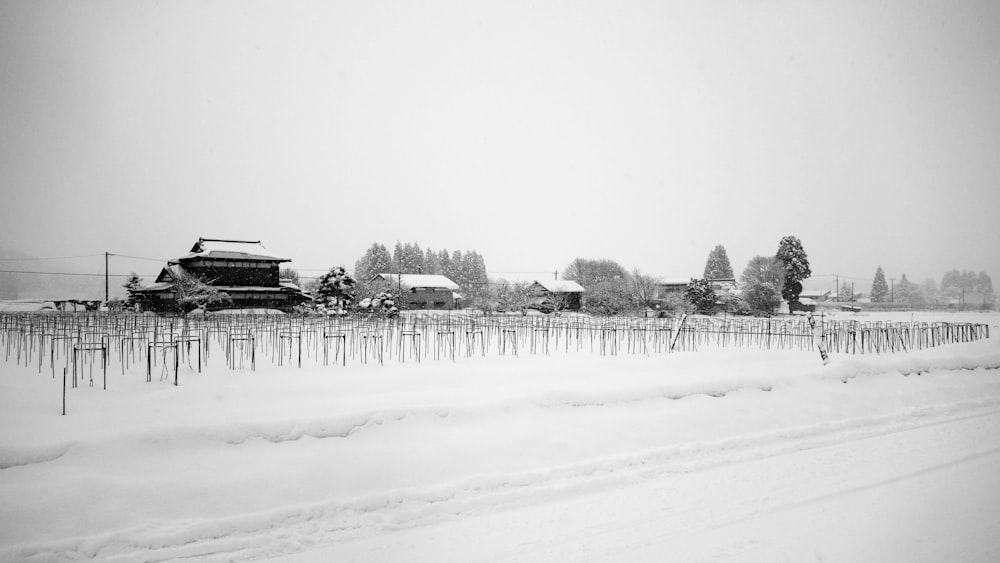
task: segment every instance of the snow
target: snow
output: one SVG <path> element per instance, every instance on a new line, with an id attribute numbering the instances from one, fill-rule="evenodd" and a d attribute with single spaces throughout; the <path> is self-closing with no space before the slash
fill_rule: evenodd
<path id="1" fill-rule="evenodd" d="M 208 239 L 200 239 L 188 253 L 177 259 L 182 260 L 200 257 L 211 258 L 221 258 L 280 261 L 290 261 L 269 251 L 258 241 L 239 241 Z"/>
<path id="2" fill-rule="evenodd" d="M 67 390 L 67 416 L 61 416 L 62 372 L 0 361 L 0 561 L 102 560 L 121 561 L 277 559 L 291 561 L 706 561 L 987 561 L 1000 557 L 1000 492 L 995 477 L 1000 466 L 1000 349 L 995 336 L 1000 315 L 944 316 L 944 320 L 988 322 L 995 338 L 905 354 L 853 356 L 835 355 L 825 368 L 816 352 L 718 349 L 644 356 L 568 352 L 464 357 L 325 366 L 315 356 L 304 359 L 302 368 L 259 354 L 256 371 L 228 369 L 221 349 L 213 347 L 201 374 L 193 360 L 182 362 L 178 385 L 157 366 L 147 382 L 144 364 L 109 364 L 107 391 L 102 389 L 100 367 L 87 365 L 83 385 Z M 910 312 L 866 316 L 870 320 L 911 320 Z M 918 314 L 917 320 L 943 320 Z"/>

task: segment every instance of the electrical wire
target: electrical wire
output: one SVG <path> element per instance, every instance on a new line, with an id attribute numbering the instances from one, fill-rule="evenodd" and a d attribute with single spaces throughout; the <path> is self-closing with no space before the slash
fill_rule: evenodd
<path id="1" fill-rule="evenodd" d="M 26 271 L 7 270 L 0 270 L 0 273 L 15 274 L 51 275 L 74 276 L 105 277 L 128 277 L 132 274 L 106 274 L 102 273 L 98 274 L 88 273 L 53 272 Z M 145 276 L 148 277 L 154 277 L 153 273 Z"/>
<path id="2" fill-rule="evenodd" d="M 110 256 L 112 256 L 132 259 L 143 260 L 158 262 L 168 262 L 168 260 L 164 259 L 144 257 L 140 257 L 120 254 L 111 253 Z"/>
<path id="3" fill-rule="evenodd" d="M 94 254 L 90 255 L 71 256 L 57 257 L 49 257 L 39 258 L 35 257 L 27 258 L 0 258 L 0 261 L 6 262 L 15 261 L 34 261 L 57 260 L 67 259 L 86 258 L 97 257 L 104 256 L 104 254 Z"/>

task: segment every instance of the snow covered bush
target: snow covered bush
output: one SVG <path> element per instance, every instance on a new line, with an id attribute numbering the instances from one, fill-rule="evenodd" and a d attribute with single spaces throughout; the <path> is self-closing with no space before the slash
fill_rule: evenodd
<path id="1" fill-rule="evenodd" d="M 365 298 L 356 304 L 356 309 L 360 312 L 389 317 L 391 318 L 398 316 L 399 312 L 394 296 L 388 292 L 381 292 L 370 298 Z"/>

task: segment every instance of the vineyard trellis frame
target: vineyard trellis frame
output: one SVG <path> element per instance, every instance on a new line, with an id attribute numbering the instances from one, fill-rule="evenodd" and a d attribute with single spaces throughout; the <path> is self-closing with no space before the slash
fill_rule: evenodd
<path id="1" fill-rule="evenodd" d="M 347 366 L 349 362 L 384 364 L 388 360 L 455 360 L 461 352 L 467 357 L 588 352 L 609 356 L 665 354 L 695 351 L 710 347 L 740 347 L 773 350 L 812 350 L 816 336 L 805 317 L 795 316 L 766 318 L 685 316 L 677 318 L 590 317 L 572 314 L 557 316 L 487 314 L 455 311 L 438 313 L 405 312 L 396 318 L 362 315 L 308 316 L 240 314 L 193 317 L 143 315 L 125 312 L 0 313 L 0 333 L 6 361 L 29 367 L 34 360 L 41 374 L 47 356 L 54 379 L 59 358 L 65 355 L 67 364 L 102 354 L 102 370 L 116 360 L 124 377 L 131 365 L 141 363 L 144 348 L 148 382 L 155 362 L 172 354 L 174 385 L 184 355 L 191 370 L 192 351 L 198 355 L 197 371 L 208 361 L 213 347 L 224 348 L 229 369 L 243 368 L 247 359 L 253 372 L 259 356 L 279 366 L 302 367 L 306 360 L 327 366 L 333 349 L 333 365 Z M 989 325 L 973 323 L 864 321 L 854 319 L 838 320 L 815 316 L 830 354 L 874 354 L 897 353 L 989 338 Z"/>

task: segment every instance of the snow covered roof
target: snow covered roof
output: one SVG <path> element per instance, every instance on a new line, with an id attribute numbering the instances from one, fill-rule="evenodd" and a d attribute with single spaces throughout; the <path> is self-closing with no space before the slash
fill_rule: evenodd
<path id="1" fill-rule="evenodd" d="M 692 278 L 667 278 L 656 282 L 656 285 L 663 286 L 686 286 L 690 283 Z"/>
<path id="2" fill-rule="evenodd" d="M 258 241 L 245 241 L 199 238 L 189 253 L 176 260 L 188 260 L 196 258 L 209 258 L 251 260 L 260 260 L 284 262 L 292 261 L 290 259 L 278 257 L 270 252 Z"/>
<path id="3" fill-rule="evenodd" d="M 800 293 L 800 297 L 805 298 L 814 298 L 812 299 L 828 297 L 831 293 L 831 290 L 822 291 L 824 290 L 811 290 L 807 291 L 803 291 Z"/>
<path id="4" fill-rule="evenodd" d="M 534 281 L 546 290 L 553 293 L 581 293 L 585 291 L 585 289 L 575 281 L 562 279 L 558 280 L 550 279 L 542 279 Z"/>
<path id="5" fill-rule="evenodd" d="M 163 268 L 155 280 L 158 283 L 169 283 L 177 279 L 177 278 L 185 273 L 183 266 L 173 263 L 168 263 L 168 265 Z"/>
<path id="6" fill-rule="evenodd" d="M 489 275 L 490 283 L 499 284 L 505 283 L 510 284 L 526 284 L 530 285 L 536 283 L 548 291 L 555 293 L 566 293 L 585 292 L 584 288 L 574 281 L 565 279 L 557 279 L 552 272 L 541 272 L 537 273 L 495 273 Z"/>
<path id="7" fill-rule="evenodd" d="M 173 282 L 157 282 L 141 288 L 134 291 L 138 293 L 150 292 L 167 291 L 173 287 Z"/>
<path id="8" fill-rule="evenodd" d="M 373 280 L 382 280 L 390 282 L 394 284 L 398 283 L 409 288 L 431 288 L 440 289 L 459 290 L 460 288 L 457 284 L 448 278 L 442 275 L 420 274 L 397 274 L 381 273 L 374 276 Z"/>

